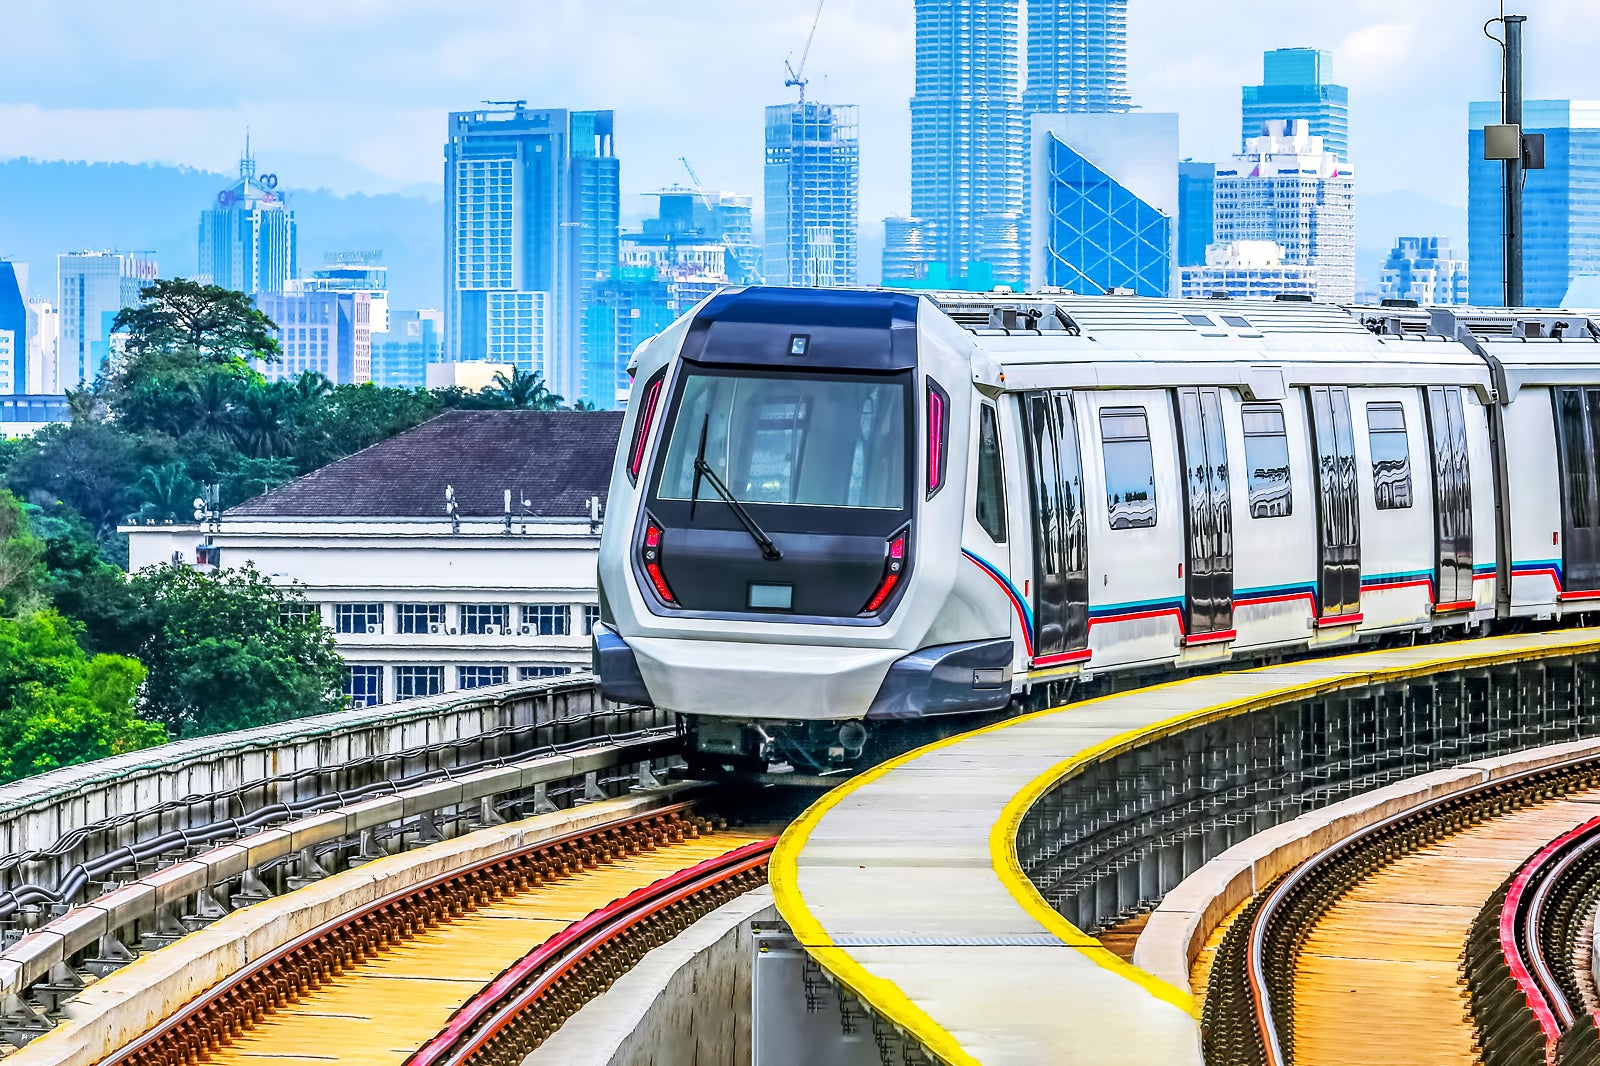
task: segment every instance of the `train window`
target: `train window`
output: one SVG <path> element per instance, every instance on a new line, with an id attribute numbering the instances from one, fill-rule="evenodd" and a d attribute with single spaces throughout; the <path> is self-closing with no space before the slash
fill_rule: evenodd
<path id="1" fill-rule="evenodd" d="M 983 403 L 980 408 L 979 443 L 976 500 L 976 516 L 980 525 L 996 543 L 1004 543 L 1006 539 L 1004 468 L 997 415 L 993 407 Z"/>
<path id="2" fill-rule="evenodd" d="M 1403 509 L 1412 507 L 1413 501 L 1409 448 L 1403 406 L 1396 402 L 1378 403 L 1367 403 L 1367 416 L 1373 473 L 1375 501 L 1378 509 Z"/>
<path id="3" fill-rule="evenodd" d="M 1146 528 L 1156 526 L 1157 514 L 1154 480 L 1153 457 L 1145 409 L 1140 407 L 1102 409 L 1100 416 L 1110 526 L 1114 529 Z"/>
<path id="4" fill-rule="evenodd" d="M 1287 438 L 1283 411 L 1281 403 L 1244 404 L 1242 411 L 1245 440 L 1245 458 L 1248 469 L 1247 490 L 1252 519 L 1291 516 L 1293 503 Z"/>

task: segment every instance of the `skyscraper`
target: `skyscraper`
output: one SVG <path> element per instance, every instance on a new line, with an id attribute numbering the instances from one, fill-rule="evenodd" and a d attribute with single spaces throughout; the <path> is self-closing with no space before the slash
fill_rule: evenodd
<path id="1" fill-rule="evenodd" d="M 859 150 L 856 107 L 804 100 L 766 107 L 764 199 L 766 240 L 765 273 L 769 284 L 826 287 L 858 284 Z"/>
<path id="2" fill-rule="evenodd" d="M 23 289 L 23 280 L 14 264 L 0 259 L 0 394 L 28 393 L 28 357 L 29 343 L 28 312 Z"/>
<path id="3" fill-rule="evenodd" d="M 1436 237 L 1399 237 L 1384 265 L 1379 293 L 1382 299 L 1414 299 L 1421 305 L 1459 305 L 1468 303 L 1468 263 L 1453 256 L 1447 238 Z"/>
<path id="4" fill-rule="evenodd" d="M 259 174 L 247 141 L 237 181 L 217 194 L 216 204 L 201 213 L 199 232 L 199 274 L 202 281 L 243 292 L 283 292 L 287 281 L 297 276 L 297 230 L 293 212 L 287 208 L 275 174 Z"/>
<path id="5" fill-rule="evenodd" d="M 887 287 L 921 281 L 928 277 L 929 253 L 926 228 L 921 219 L 891 216 L 884 219 L 885 240 L 882 254 L 881 283 Z"/>
<path id="6" fill-rule="evenodd" d="M 1524 103 L 1523 132 L 1545 135 L 1546 169 L 1526 171 L 1523 192 L 1524 227 L 1523 258 L 1525 302 L 1531 306 L 1560 307 L 1575 276 L 1600 271 L 1600 101 L 1531 100 Z M 1503 164 L 1485 159 L 1483 125 L 1501 122 L 1498 101 L 1472 103 L 1469 115 L 1468 177 L 1469 181 L 1468 247 L 1470 303 L 1482 306 L 1500 306 L 1504 301 L 1501 233 Z"/>
<path id="7" fill-rule="evenodd" d="M 1023 280 L 1024 120 L 1019 87 L 1018 0 L 916 0 L 916 87 L 912 102 L 911 215 L 924 220 L 932 262 L 943 263 L 952 277 L 966 276 L 976 264 L 989 264 L 996 282 L 1017 285 Z"/>
<path id="8" fill-rule="evenodd" d="M 1033 285 L 1059 286 L 1081 294 L 1099 294 L 1114 289 L 1128 289 L 1138 295 L 1161 297 L 1172 294 L 1175 280 L 1175 223 L 1178 210 L 1178 118 L 1175 114 L 1137 113 L 1041 113 L 1031 117 L 1032 200 L 1030 277 Z"/>
<path id="9" fill-rule="evenodd" d="M 1214 202 L 1216 164 L 1186 160 L 1178 163 L 1179 201 L 1179 231 L 1177 253 L 1179 267 L 1207 265 L 1207 249 L 1214 239 Z"/>
<path id="10" fill-rule="evenodd" d="M 58 255 L 58 292 L 57 385 L 62 389 L 77 389 L 93 381 L 113 354 L 111 326 L 120 310 L 140 304 L 140 291 L 157 280 L 157 265 L 153 253 L 121 253 L 110 251 L 86 251 Z"/>
<path id="11" fill-rule="evenodd" d="M 1348 88 L 1326 81 L 1331 75 L 1331 55 L 1328 51 L 1306 48 L 1286 48 L 1265 52 L 1263 85 L 1244 87 L 1242 91 L 1242 147 L 1248 146 L 1249 139 L 1262 136 L 1264 122 L 1302 119 L 1308 122 L 1310 135 L 1323 138 L 1325 149 L 1341 162 L 1348 162 Z"/>
<path id="12" fill-rule="evenodd" d="M 423 309 L 419 310 L 389 310 L 387 318 L 389 328 L 387 332 L 374 332 L 371 336 L 371 370 L 373 383 L 381 387 L 418 388 L 425 386 L 427 365 L 442 361 L 443 314 L 441 310 Z"/>
<path id="13" fill-rule="evenodd" d="M 318 373 L 336 385 L 371 382 L 370 295 L 364 291 L 322 291 L 287 293 L 259 293 L 252 296 L 256 305 L 277 327 L 277 337 L 283 354 L 280 362 L 260 365 L 259 369 L 270 380 L 291 380 L 306 372 Z"/>
<path id="14" fill-rule="evenodd" d="M 1027 84 L 1021 97 L 1025 117 L 1040 112 L 1126 112 L 1132 107 L 1126 76 L 1127 0 L 1029 0 L 1027 11 Z"/>
<path id="15" fill-rule="evenodd" d="M 538 361 L 525 369 L 542 371 L 550 388 L 569 399 L 610 400 L 609 383 L 586 355 L 583 311 L 593 286 L 610 275 L 616 264 L 620 205 L 619 168 L 613 141 L 612 111 L 530 110 L 520 100 L 509 107 L 450 113 L 445 153 L 445 318 L 447 358 L 454 360 L 480 360 L 512 354 L 519 366 L 528 357 Z"/>
<path id="16" fill-rule="evenodd" d="M 1215 182 L 1215 241 L 1224 244 L 1242 241 L 1274 241 L 1284 250 L 1283 265 L 1314 267 L 1317 273 L 1316 297 L 1321 300 L 1352 301 L 1355 291 L 1355 244 L 1353 171 L 1325 148 L 1320 137 L 1309 134 L 1307 119 L 1267 122 L 1268 133 L 1248 140 L 1245 151 L 1228 164 L 1218 164 Z"/>

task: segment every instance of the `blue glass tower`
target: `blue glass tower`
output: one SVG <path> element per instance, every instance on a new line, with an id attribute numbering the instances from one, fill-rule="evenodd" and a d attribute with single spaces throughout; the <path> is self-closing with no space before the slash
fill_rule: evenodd
<path id="1" fill-rule="evenodd" d="M 859 149 L 855 106 L 831 105 L 803 99 L 794 103 L 766 107 L 764 184 L 766 281 L 771 284 L 816 287 L 850 286 L 858 283 Z"/>
<path id="2" fill-rule="evenodd" d="M 0 394 L 28 393 L 27 355 L 28 349 L 28 313 L 17 271 L 12 263 L 0 259 Z"/>
<path id="3" fill-rule="evenodd" d="M 1341 161 L 1349 161 L 1349 95 L 1347 87 L 1331 83 L 1331 55 L 1328 51 L 1306 48 L 1287 48 L 1265 52 L 1263 85 L 1244 87 L 1242 93 L 1242 146 L 1262 134 L 1264 121 L 1306 119 L 1311 136 L 1322 136 L 1325 149 Z"/>
<path id="4" fill-rule="evenodd" d="M 1524 103 L 1524 132 L 1545 134 L 1546 142 L 1546 169 L 1527 171 L 1523 193 L 1524 215 L 1524 295 L 1529 306 L 1560 307 L 1576 275 L 1600 271 L 1600 103 L 1568 100 L 1531 100 Z M 1482 306 L 1499 306 L 1504 302 L 1502 236 L 1502 163 L 1483 159 L 1483 126 L 1500 122 L 1500 104 L 1496 102 L 1473 102 L 1469 115 L 1468 156 L 1468 270 L 1470 303 Z"/>
<path id="5" fill-rule="evenodd" d="M 1215 223 L 1215 186 L 1216 164 L 1185 161 L 1178 164 L 1178 175 L 1180 208 L 1179 212 L 1178 263 L 1179 267 L 1204 265 L 1206 261 L 1206 249 L 1214 241 Z"/>
<path id="6" fill-rule="evenodd" d="M 1127 114 L 1043 114 L 1032 117 L 1032 187 L 1035 193 L 1031 220 L 1034 236 L 1032 277 L 1036 284 L 1062 287 L 1085 295 L 1123 288 L 1142 296 L 1163 297 L 1172 293 L 1178 204 L 1177 115 L 1131 112 Z"/>
<path id="7" fill-rule="evenodd" d="M 1029 0 L 1027 11 L 1027 84 L 1022 96 L 1024 116 L 1042 112 L 1126 112 L 1132 107 L 1126 74 L 1127 0 Z"/>

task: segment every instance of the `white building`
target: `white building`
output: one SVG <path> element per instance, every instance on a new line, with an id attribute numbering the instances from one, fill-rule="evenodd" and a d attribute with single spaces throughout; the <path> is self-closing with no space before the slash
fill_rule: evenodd
<path id="1" fill-rule="evenodd" d="M 1188 299 L 1206 299 L 1220 294 L 1239 299 L 1271 299 L 1281 294 L 1314 296 L 1317 280 L 1316 270 L 1310 266 L 1285 264 L 1283 249 L 1273 241 L 1237 241 L 1207 246 L 1205 265 L 1181 268 L 1181 295 Z"/>
<path id="2" fill-rule="evenodd" d="M 370 309 L 370 328 L 372 333 L 389 333 L 389 298 L 386 267 L 381 262 L 381 252 L 346 252 L 327 255 L 324 265 L 307 277 L 290 281 L 284 289 L 288 292 L 361 292 L 368 295 Z"/>
<path id="3" fill-rule="evenodd" d="M 1441 305 L 1465 305 L 1468 301 L 1468 261 L 1453 257 L 1447 239 L 1443 237 L 1400 237 L 1384 264 L 1379 296 L 1383 299 L 1415 300 L 1420 306 Z"/>
<path id="4" fill-rule="evenodd" d="M 319 373 L 335 384 L 358 384 L 372 381 L 371 354 L 370 298 L 366 292 L 325 291 L 321 292 L 257 293 L 251 296 L 257 308 L 275 324 L 282 355 L 280 362 L 260 365 L 259 369 L 270 380 L 291 380 L 306 372 Z"/>
<path id="5" fill-rule="evenodd" d="M 33 394 L 58 394 L 63 392 L 59 379 L 59 364 L 57 355 L 60 318 L 57 308 L 41 297 L 29 298 L 27 305 L 27 381 L 24 391 Z"/>
<path id="6" fill-rule="evenodd" d="M 335 637 L 347 667 L 347 691 L 357 702 L 374 703 L 589 668 L 590 632 L 599 612 L 596 579 L 599 526 L 623 414 L 615 412 L 454 411 L 224 512 L 214 533 L 194 525 L 128 526 L 131 568 L 196 560 L 200 544 L 220 567 L 252 565 L 278 582 L 296 584 Z"/>
<path id="7" fill-rule="evenodd" d="M 1310 135 L 1307 120 L 1264 122 L 1263 136 L 1248 140 L 1245 153 L 1235 156 L 1232 164 L 1218 164 L 1215 179 L 1215 241 L 1224 244 L 1240 241 L 1274 241 L 1283 248 L 1285 264 L 1310 266 L 1316 270 L 1316 299 L 1331 301 L 1351 301 L 1355 292 L 1354 180 L 1352 167 L 1324 148 L 1322 138 Z"/>
<path id="8" fill-rule="evenodd" d="M 113 353 L 112 323 L 120 310 L 141 303 L 140 290 L 154 283 L 158 276 L 154 253 L 122 253 L 111 251 L 86 251 L 58 256 L 58 325 L 56 385 L 62 390 L 78 388 L 93 381 Z"/>

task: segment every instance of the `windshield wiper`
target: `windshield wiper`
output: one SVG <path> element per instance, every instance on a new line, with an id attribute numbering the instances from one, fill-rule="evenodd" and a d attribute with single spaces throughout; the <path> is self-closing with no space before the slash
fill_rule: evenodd
<path id="1" fill-rule="evenodd" d="M 768 534 L 761 528 L 706 461 L 705 454 L 709 424 L 709 413 L 703 423 L 694 464 L 694 474 L 690 503 L 690 520 L 694 517 L 702 479 L 710 483 L 713 489 L 730 508 L 743 526 L 760 548 L 764 558 L 773 561 L 781 559 L 782 554 Z"/>

